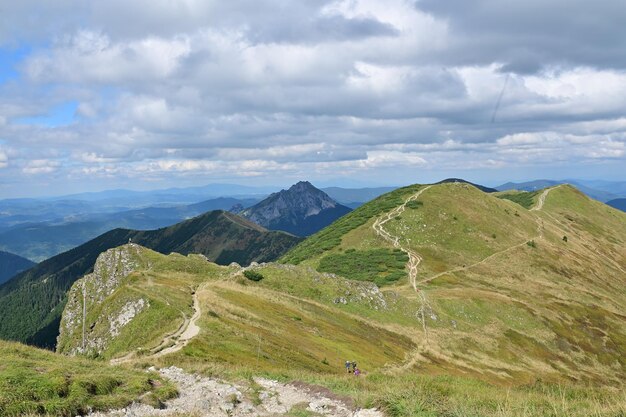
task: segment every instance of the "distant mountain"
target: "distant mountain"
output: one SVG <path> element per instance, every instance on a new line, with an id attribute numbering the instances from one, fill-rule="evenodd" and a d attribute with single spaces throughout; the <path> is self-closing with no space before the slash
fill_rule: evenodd
<path id="1" fill-rule="evenodd" d="M 124 228 L 142 230 L 148 230 L 166 227 L 209 211 L 216 210 L 227 210 L 236 205 L 247 207 L 259 201 L 258 199 L 217 198 L 189 205 L 182 205 L 171 207 L 151 207 L 112 213 L 91 213 L 70 215 L 50 221 L 37 223 L 32 222 L 12 227 L 0 232 L 0 249 L 8 251 L 37 261 L 41 261 L 77 246 L 106 232 L 116 228 Z"/>
<path id="2" fill-rule="evenodd" d="M 0 284 L 4 283 L 13 277 L 17 274 L 34 266 L 35 263 L 27 259 L 11 253 L 0 251 Z"/>
<path id="3" fill-rule="evenodd" d="M 499 191 L 504 191 L 516 189 L 522 191 L 534 191 L 561 184 L 571 184 L 588 196 L 598 201 L 605 202 L 616 198 L 619 196 L 609 192 L 592 188 L 577 180 L 548 180 L 545 179 L 541 180 L 518 183 L 508 182 L 495 188 Z"/>
<path id="4" fill-rule="evenodd" d="M 488 193 L 492 193 L 500 191 L 497 189 L 484 186 L 467 181 L 463 179 L 457 178 L 449 178 L 438 182 L 438 183 L 435 184 L 457 183 L 462 183 L 469 184 L 477 188 L 482 191 Z"/>
<path id="5" fill-rule="evenodd" d="M 626 212 L 626 198 L 621 198 L 612 200 L 606 202 L 606 204 L 610 206 L 620 210 Z"/>
<path id="6" fill-rule="evenodd" d="M 570 183 L 574 183 L 578 184 L 597 190 L 603 191 L 617 196 L 622 198 L 626 198 L 626 181 L 618 181 L 596 180 L 569 180 Z"/>
<path id="7" fill-rule="evenodd" d="M 322 229 L 340 217 L 350 212 L 351 209 L 338 203 L 322 191 L 316 188 L 310 182 L 302 181 L 285 190 L 272 194 L 264 200 L 241 212 L 242 216 L 262 226 L 272 230 L 282 230 L 300 236 L 308 236 Z"/>
<path id="8" fill-rule="evenodd" d="M 45 347 L 53 347 L 58 331 L 60 316 L 66 302 L 66 293 L 75 281 L 91 271 L 99 254 L 107 250 L 131 241 L 165 254 L 176 252 L 183 254 L 198 253 L 219 264 L 225 265 L 235 262 L 246 265 L 254 261 L 264 262 L 276 259 L 300 241 L 297 237 L 285 233 L 269 231 L 234 214 L 222 211 L 213 211 L 166 228 L 150 231 L 140 231 L 124 229 L 114 229 L 80 246 L 51 258 L 24 272 L 0 286 L 0 339 L 18 340 Z"/>
<path id="9" fill-rule="evenodd" d="M 396 189 L 398 187 L 386 187 L 364 188 L 352 188 L 330 187 L 325 188 L 321 188 L 322 191 L 339 203 L 352 208 L 356 208 L 364 203 L 368 202 L 381 195 Z"/>

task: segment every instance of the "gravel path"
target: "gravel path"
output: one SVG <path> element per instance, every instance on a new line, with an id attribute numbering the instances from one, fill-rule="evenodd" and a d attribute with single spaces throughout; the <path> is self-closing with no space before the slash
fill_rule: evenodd
<path id="1" fill-rule="evenodd" d="M 337 397 L 323 388 L 301 384 L 286 384 L 263 378 L 254 378 L 255 387 L 229 383 L 212 378 L 189 374 L 176 367 L 171 367 L 159 370 L 162 376 L 171 380 L 177 385 L 180 396 L 166 402 L 164 409 L 156 409 L 145 404 L 135 403 L 124 409 L 105 412 L 90 413 L 89 417 L 147 417 L 188 415 L 195 417 L 253 417 L 286 415 L 292 408 L 297 407 L 327 417 L 384 417 L 383 413 L 375 409 L 366 409 L 354 410 L 349 401 Z"/>

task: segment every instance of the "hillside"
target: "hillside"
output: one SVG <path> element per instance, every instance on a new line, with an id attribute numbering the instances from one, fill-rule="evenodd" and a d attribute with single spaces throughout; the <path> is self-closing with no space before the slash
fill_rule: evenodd
<path id="1" fill-rule="evenodd" d="M 47 351 L 25 346 L 17 343 L 0 341 L 0 357 L 2 361 L 0 368 L 0 416 L 25 416 L 39 414 L 45 414 L 55 416 L 75 416 L 79 413 L 86 414 L 90 409 L 94 411 L 125 407 L 137 399 L 144 403 L 157 406 L 177 393 L 173 384 L 154 372 L 117 367 L 109 367 L 97 362 L 81 358 L 70 358 Z"/>
<path id="2" fill-rule="evenodd" d="M 235 205 L 250 206 L 259 200 L 252 199 L 217 198 L 189 205 L 182 205 L 171 207 L 152 207 L 108 213 L 83 213 L 79 211 L 46 221 L 28 221 L 0 231 L 0 248 L 37 261 L 41 261 L 82 244 L 104 233 L 117 228 L 123 228 L 139 230 L 150 230 L 169 226 L 209 211 L 218 210 L 228 210 Z"/>
<path id="3" fill-rule="evenodd" d="M 11 253 L 0 251 L 0 284 L 1 284 L 7 281 L 17 274 L 34 266 L 35 263 L 27 259 Z"/>
<path id="4" fill-rule="evenodd" d="M 211 416 L 216 415 L 247 416 L 252 409 L 258 415 L 381 417 L 380 410 L 390 417 L 462 415 L 491 416 L 616 416 L 626 407 L 619 382 L 610 378 L 590 386 L 570 381 L 567 372 L 553 374 L 548 367 L 531 376 L 517 372 L 514 379 L 507 378 L 506 366 L 496 374 L 461 368 L 434 352 L 439 332 L 458 340 L 458 332 L 465 338 L 501 323 L 484 323 L 480 329 L 469 328 L 469 322 L 475 320 L 476 310 L 466 307 L 464 320 L 449 329 L 428 322 L 428 345 L 425 341 L 421 317 L 441 314 L 436 310 L 424 312 L 421 301 L 398 287 L 380 289 L 366 281 L 351 281 L 332 274 L 316 272 L 305 266 L 266 264 L 246 268 L 217 266 L 198 256 L 162 255 L 132 243 L 101 254 L 93 273 L 74 283 L 63 317 L 58 349 L 62 353 L 83 355 L 137 367 L 156 366 L 180 388 L 181 399 L 165 403 L 168 409 L 181 415 Z M 513 358 L 500 360 L 526 369 L 537 350 L 527 343 Z M 509 326 L 520 329 L 528 324 L 528 316 L 508 309 L 500 314 Z M 345 373 L 343 362 L 348 359 L 358 362 L 367 375 L 360 379 Z M 157 411 L 135 406 L 133 416 L 156 416 Z M 225 413 L 219 395 L 236 397 Z M 449 356 L 463 358 L 468 350 L 460 349 L 448 352 Z M 499 309 L 506 305 L 504 300 L 490 299 Z M 260 280 L 247 278 L 245 273 L 253 271 Z M 271 397 L 277 398 L 282 407 L 272 406 Z M 539 382 L 538 378 L 551 380 L 559 383 Z M 360 413 L 356 407 L 370 408 Z M 190 373 L 202 372 L 202 377 Z"/>
<path id="5" fill-rule="evenodd" d="M 258 224 L 271 230 L 282 230 L 298 236 L 308 236 L 322 229 L 337 219 L 351 211 L 351 209 L 336 202 L 325 193 L 307 182 L 302 181 L 285 190 L 273 194 L 251 207 L 242 211 L 240 215 Z"/>
<path id="6" fill-rule="evenodd" d="M 93 272 L 73 283 L 63 314 L 57 348 L 61 354 L 87 356 L 136 369 L 155 366 L 180 389 L 182 398 L 164 404 L 173 414 L 202 416 L 215 415 L 247 416 L 253 411 L 260 415 L 383 417 L 436 416 L 512 416 L 615 417 L 626 412 L 625 387 L 626 318 L 623 314 L 626 215 L 587 197 L 568 185 L 530 193 L 484 193 L 467 183 L 405 186 L 365 204 L 299 244 L 281 259 L 283 263 L 266 263 L 242 268 L 236 265 L 219 266 L 198 255 L 161 254 L 133 243 L 107 250 L 98 257 Z M 344 371 L 345 360 L 356 361 L 365 374 L 359 379 Z M 141 417 L 160 414 L 156 409 L 133 405 L 132 414 Z M 222 399 L 232 394 L 229 406 Z"/>
<path id="7" fill-rule="evenodd" d="M 520 195 L 522 200 L 530 200 L 529 208 L 496 194 L 485 194 L 468 184 L 451 184 L 406 187 L 382 196 L 358 209 L 301 243 L 282 258 L 282 262 L 301 264 L 324 272 L 340 274 L 348 278 L 378 282 L 395 293 L 406 297 L 419 305 L 422 336 L 416 365 L 421 372 L 441 372 L 470 375 L 486 380 L 512 383 L 531 381 L 539 375 L 545 380 L 567 380 L 619 384 L 626 376 L 626 318 L 621 312 L 626 296 L 622 290 L 626 277 L 623 267 L 626 263 L 626 215 L 588 198 L 571 186 L 561 186 L 537 193 Z M 404 252 L 409 260 L 409 281 L 397 251 Z"/>
<path id="8" fill-rule="evenodd" d="M 53 347 L 58 330 L 60 316 L 66 301 L 66 293 L 74 282 L 92 269 L 99 254 L 111 248 L 133 241 L 163 253 L 178 252 L 183 254 L 198 253 L 220 264 L 235 262 L 246 265 L 253 261 L 260 262 L 276 259 L 299 241 L 296 237 L 280 232 L 270 232 L 233 214 L 221 211 L 213 211 L 166 228 L 150 231 L 137 231 L 122 229 L 112 230 L 78 247 L 49 259 L 22 273 L 0 287 L 0 338 L 28 342 L 39 346 Z"/>

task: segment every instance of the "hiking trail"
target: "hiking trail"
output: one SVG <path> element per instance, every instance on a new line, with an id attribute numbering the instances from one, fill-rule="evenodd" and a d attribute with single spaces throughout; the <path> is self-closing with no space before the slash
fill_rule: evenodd
<path id="1" fill-rule="evenodd" d="M 173 382 L 179 390 L 179 396 L 166 401 L 161 409 L 139 402 L 135 402 L 123 409 L 89 413 L 89 417 L 178 417 L 183 416 L 206 417 L 267 417 L 305 415 L 313 415 L 323 417 L 385 417 L 382 412 L 374 408 L 366 409 L 358 409 L 350 399 L 338 396 L 325 388 L 300 382 L 285 383 L 256 376 L 250 381 L 231 383 L 212 377 L 191 374 L 176 367 L 159 369 L 150 368 L 149 371 L 159 372 L 161 376 Z"/>
<path id="2" fill-rule="evenodd" d="M 400 238 L 392 235 L 384 229 L 384 225 L 391 220 L 401 215 L 405 210 L 408 203 L 415 200 L 425 191 L 431 187 L 431 185 L 421 189 L 404 201 L 405 202 L 388 213 L 376 219 L 372 227 L 376 234 L 392 244 L 395 248 L 399 249 L 407 254 L 409 258 L 407 265 L 409 272 L 409 281 L 420 300 L 421 305 L 418 314 L 428 344 L 428 332 L 425 317 L 425 312 L 427 308 L 432 312 L 432 308 L 429 303 L 424 292 L 419 290 L 417 286 L 417 269 L 423 258 L 417 252 L 405 247 L 400 244 Z"/>
<path id="3" fill-rule="evenodd" d="M 199 334 L 200 327 L 196 324 L 201 315 L 200 305 L 198 299 L 198 291 L 194 291 L 193 296 L 193 308 L 194 312 L 191 318 L 183 314 L 184 320 L 180 327 L 176 331 L 165 336 L 159 344 L 155 347 L 150 349 L 150 354 L 141 357 L 144 359 L 148 359 L 162 356 L 179 351 L 189 343 L 189 341 Z M 122 357 L 111 359 L 110 363 L 114 365 L 125 363 L 130 361 L 136 356 L 134 351 Z"/>

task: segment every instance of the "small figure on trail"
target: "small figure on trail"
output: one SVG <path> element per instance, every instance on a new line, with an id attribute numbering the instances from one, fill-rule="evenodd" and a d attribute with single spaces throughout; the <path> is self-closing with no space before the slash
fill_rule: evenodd
<path id="1" fill-rule="evenodd" d="M 345 363 L 346 372 L 349 373 L 350 373 L 351 362 L 347 360 Z"/>
<path id="2" fill-rule="evenodd" d="M 355 360 L 353 363 L 352 361 L 352 372 L 355 372 L 357 369 L 357 364 Z"/>
<path id="3" fill-rule="evenodd" d="M 359 376 L 361 373 L 361 371 L 357 368 L 355 368 L 354 373 L 355 376 Z"/>

